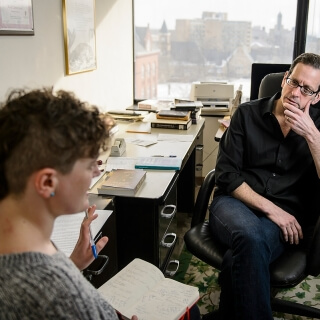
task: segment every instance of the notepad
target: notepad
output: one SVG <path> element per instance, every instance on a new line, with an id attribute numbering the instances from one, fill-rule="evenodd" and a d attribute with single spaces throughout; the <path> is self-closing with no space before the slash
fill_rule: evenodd
<path id="1" fill-rule="evenodd" d="M 115 309 L 127 319 L 131 319 L 131 315 L 136 315 L 139 320 L 178 320 L 185 314 L 187 310 L 197 302 L 199 298 L 199 292 L 198 288 L 164 277 L 163 273 L 155 266 L 150 263 L 140 259 L 136 258 L 129 264 L 112 278 L 99 288 L 98 290 Z"/>

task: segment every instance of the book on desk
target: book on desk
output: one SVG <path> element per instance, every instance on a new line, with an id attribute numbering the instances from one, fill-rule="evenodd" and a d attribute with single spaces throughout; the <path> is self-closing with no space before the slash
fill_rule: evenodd
<path id="1" fill-rule="evenodd" d="M 190 117 L 192 121 L 192 124 L 197 124 L 198 120 L 200 119 L 201 109 L 199 108 L 191 109 L 187 107 L 186 108 L 182 107 L 180 108 L 182 109 L 175 108 L 177 107 L 172 107 L 171 110 L 188 111 L 190 112 Z"/>
<path id="2" fill-rule="evenodd" d="M 180 170 L 182 162 L 182 159 L 180 158 L 168 156 L 163 156 L 159 155 L 159 156 L 155 155 L 157 156 L 149 157 L 140 157 L 136 158 L 135 168 L 138 169 L 169 170 Z"/>
<path id="3" fill-rule="evenodd" d="M 157 114 L 151 113 L 143 120 L 151 123 L 151 127 L 154 128 L 168 129 L 185 130 L 189 129 L 192 123 L 191 117 L 187 120 L 179 120 L 173 119 L 175 120 L 165 119 L 158 119 L 156 115 Z"/>
<path id="4" fill-rule="evenodd" d="M 167 108 L 173 105 L 173 101 L 171 100 L 161 100 L 151 99 L 148 99 L 138 102 L 138 109 L 143 110 L 157 110 L 165 108 Z"/>
<path id="5" fill-rule="evenodd" d="M 146 171 L 141 169 L 115 169 L 110 172 L 102 182 L 98 190 L 98 194 L 115 195 L 130 196 L 134 196 L 135 194 L 141 186 L 146 177 Z"/>
<path id="6" fill-rule="evenodd" d="M 182 158 L 170 155 L 169 156 L 157 155 L 147 157 L 110 157 L 107 161 L 106 167 L 106 171 L 110 171 L 114 169 L 140 169 L 161 170 L 180 170 L 182 163 Z"/>
<path id="7" fill-rule="evenodd" d="M 201 109 L 203 106 L 202 102 L 200 101 L 192 101 L 180 99 L 175 99 L 174 102 L 174 106 L 170 108 L 172 109 L 170 110 L 181 111 L 189 111 L 190 113 L 190 117 L 192 120 L 192 124 L 197 124 L 198 121 L 200 117 Z"/>
<path id="8" fill-rule="evenodd" d="M 187 130 L 191 127 L 192 121 L 192 119 L 190 119 L 186 121 L 181 121 L 177 122 L 177 120 L 167 120 L 157 119 L 157 121 L 151 122 L 151 126 L 152 128 L 165 129 L 185 130 Z"/>
<path id="9" fill-rule="evenodd" d="M 185 110 L 189 110 L 189 111 L 202 108 L 203 106 L 203 105 L 201 101 L 194 101 L 179 99 L 175 99 L 174 102 L 174 108 L 176 109 Z"/>
<path id="10" fill-rule="evenodd" d="M 186 121 L 190 119 L 191 112 L 189 111 L 171 109 L 169 110 L 163 109 L 165 110 L 161 110 L 156 114 L 156 118 L 159 119 L 166 119 L 173 120 Z"/>
<path id="11" fill-rule="evenodd" d="M 199 300 L 199 292 L 198 288 L 165 277 L 161 271 L 157 267 L 150 263 L 140 259 L 136 258 L 112 278 L 99 288 L 98 290 L 106 299 L 121 315 L 123 319 L 131 319 L 132 315 L 136 315 L 138 319 L 157 320 L 178 320 Z"/>

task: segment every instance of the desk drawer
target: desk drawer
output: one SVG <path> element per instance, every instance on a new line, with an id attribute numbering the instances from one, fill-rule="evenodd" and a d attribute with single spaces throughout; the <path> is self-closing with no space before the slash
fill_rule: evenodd
<path id="1" fill-rule="evenodd" d="M 102 273 L 97 275 L 90 276 L 90 282 L 97 288 L 103 284 L 118 272 L 117 242 L 116 225 L 116 214 L 113 201 L 113 197 L 99 196 L 90 194 L 89 198 L 90 204 L 96 204 L 98 209 L 112 210 L 113 212 L 108 219 L 100 231 L 95 239 L 95 243 L 103 236 L 108 236 L 109 240 L 107 244 L 101 251 L 98 255 L 103 255 L 109 257 L 108 263 Z M 95 271 L 100 269 L 100 265 L 95 263 L 95 260 L 84 272 L 85 275 L 87 270 L 95 270 Z"/>
<path id="2" fill-rule="evenodd" d="M 118 265 L 120 270 L 135 258 L 139 258 L 149 262 L 160 268 L 169 260 L 175 244 L 170 244 L 173 236 L 169 233 L 177 234 L 177 220 L 175 212 L 177 201 L 177 186 L 175 179 L 168 187 L 168 191 L 163 197 L 154 199 L 134 197 L 115 197 L 115 205 L 117 218 Z M 163 246 L 159 245 L 163 239 Z"/>
<path id="3" fill-rule="evenodd" d="M 177 240 L 177 215 L 176 217 L 177 209 L 177 188 L 175 184 L 168 194 L 163 205 L 159 207 L 159 234 L 158 232 L 159 250 L 158 252 L 159 256 L 159 267 L 164 273 L 165 271 L 175 247 Z"/>

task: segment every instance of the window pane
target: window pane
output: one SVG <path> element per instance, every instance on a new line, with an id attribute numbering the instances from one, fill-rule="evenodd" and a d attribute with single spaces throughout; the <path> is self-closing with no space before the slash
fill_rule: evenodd
<path id="1" fill-rule="evenodd" d="M 312 52 L 320 54 L 320 22 L 319 18 L 320 12 L 320 1 L 318 0 L 310 0 L 309 5 L 308 26 L 307 33 L 306 48 L 306 52 Z"/>
<path id="2" fill-rule="evenodd" d="M 243 101 L 248 100 L 250 93 L 250 82 L 251 66 L 253 62 L 268 63 L 291 63 L 293 54 L 294 30 L 297 3 L 293 0 L 270 0 L 266 1 L 248 0 L 226 0 L 222 1 L 202 0 L 134 0 L 134 12 L 135 30 L 134 43 L 135 65 L 135 100 L 146 99 L 189 98 L 191 83 L 195 81 L 227 81 L 235 84 L 235 90 L 242 84 L 243 88 Z"/>

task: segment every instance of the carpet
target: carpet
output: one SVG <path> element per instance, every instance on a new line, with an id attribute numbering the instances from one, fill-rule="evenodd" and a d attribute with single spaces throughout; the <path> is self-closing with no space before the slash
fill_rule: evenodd
<path id="1" fill-rule="evenodd" d="M 179 268 L 174 278 L 175 280 L 198 287 L 200 294 L 200 298 L 198 302 L 198 306 L 201 314 L 205 314 L 214 310 L 218 309 L 220 292 L 220 288 L 218 282 L 219 271 L 213 268 L 195 257 L 184 248 L 183 249 L 179 258 L 180 264 Z M 298 302 L 303 304 L 320 308 L 320 276 L 316 277 L 309 277 L 307 278 L 297 286 L 291 289 L 285 289 L 278 292 L 277 297 L 288 300 Z M 304 317 L 280 313 L 274 313 L 274 319 L 279 320 L 310 320 L 311 318 Z"/>

